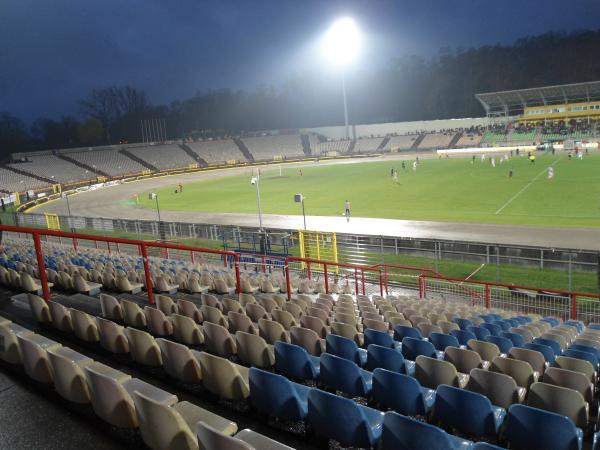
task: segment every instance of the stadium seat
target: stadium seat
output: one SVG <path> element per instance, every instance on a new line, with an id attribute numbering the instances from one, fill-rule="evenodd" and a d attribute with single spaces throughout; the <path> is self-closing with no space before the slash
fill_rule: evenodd
<path id="1" fill-rule="evenodd" d="M 274 349 L 272 345 L 268 345 L 265 340 L 261 337 L 251 333 L 246 333 L 242 331 L 238 331 L 235 335 L 237 346 L 237 355 L 241 362 L 254 367 L 265 368 L 269 368 L 273 366 L 275 362 Z"/>
<path id="2" fill-rule="evenodd" d="M 461 329 L 459 330 L 451 330 L 450 333 L 452 336 L 456 337 L 460 345 L 465 346 L 466 346 L 469 340 L 472 339 L 477 339 L 474 333 L 471 332 L 466 330 Z M 487 335 L 486 338 L 488 337 Z"/>
<path id="3" fill-rule="evenodd" d="M 543 354 L 535 350 L 530 349 L 526 348 L 517 347 L 513 347 L 509 352 L 508 356 L 512 358 L 527 362 L 532 366 L 533 370 L 541 376 L 544 372 L 546 367 L 546 362 Z"/>
<path id="4" fill-rule="evenodd" d="M 401 350 L 404 358 L 413 361 L 415 361 L 418 356 L 422 355 L 434 358 L 437 358 L 437 354 L 433 344 L 427 341 L 421 339 L 406 337 L 402 339 L 402 345 Z"/>
<path id="5" fill-rule="evenodd" d="M 85 367 L 93 363 L 92 359 L 74 351 L 66 346 L 47 350 L 48 359 L 53 374 L 54 386 L 56 391 L 65 399 L 72 402 L 82 404 L 86 404 L 90 402 L 90 395 L 84 371 Z"/>
<path id="6" fill-rule="evenodd" d="M 199 360 L 199 352 L 192 350 L 185 345 L 162 338 L 156 340 L 160 348 L 163 362 L 163 367 L 166 373 L 176 379 L 185 383 L 202 383 L 202 372 Z"/>
<path id="7" fill-rule="evenodd" d="M 35 319 L 39 323 L 50 323 L 52 319 L 51 318 L 49 308 L 45 300 L 41 297 L 37 295 L 29 293 L 27 296 L 30 309 Z"/>
<path id="8" fill-rule="evenodd" d="M 230 333 L 234 333 L 238 331 L 259 335 L 259 331 L 258 327 L 254 324 L 246 314 L 235 312 L 230 310 L 227 314 L 227 318 L 229 325 L 229 329 Z"/>
<path id="9" fill-rule="evenodd" d="M 320 338 L 325 338 L 330 331 L 323 320 L 319 317 L 308 315 L 303 315 L 300 319 L 300 325 L 304 328 L 309 329 L 317 333 Z"/>
<path id="10" fill-rule="evenodd" d="M 258 304 L 247 304 L 245 309 L 248 316 L 253 323 L 258 323 L 260 319 L 265 319 L 270 320 L 270 316 L 262 306 Z"/>
<path id="11" fill-rule="evenodd" d="M 562 352 L 562 350 L 558 341 L 551 339 L 544 338 L 540 337 L 541 338 L 537 338 L 532 341 L 533 344 L 543 345 L 551 348 L 555 356 L 559 356 Z M 548 362 L 551 362 L 555 359 L 551 359 L 553 360 Z"/>
<path id="12" fill-rule="evenodd" d="M 198 355 L 200 362 L 203 380 L 203 386 L 209 391 L 226 400 L 245 400 L 249 395 L 248 368 L 234 363 L 224 358 L 201 351 Z"/>
<path id="13" fill-rule="evenodd" d="M 459 437 L 448 434 L 436 426 L 426 423 L 392 412 L 387 412 L 384 417 L 381 441 L 381 450 L 468 450 L 473 446 L 471 442 Z"/>
<path id="14" fill-rule="evenodd" d="M 593 366 L 595 371 L 597 371 L 599 364 L 597 356 L 594 353 L 575 349 L 574 350 L 573 345 L 571 347 L 563 352 L 563 356 L 574 358 L 587 361 Z"/>
<path id="15" fill-rule="evenodd" d="M 58 350 L 61 346 L 61 344 L 38 334 L 20 333 L 17 336 L 18 344 L 21 350 L 23 367 L 27 375 L 34 380 L 40 383 L 49 384 L 53 382 L 53 375 L 47 352 L 51 350 Z"/>
<path id="16" fill-rule="evenodd" d="M 223 357 L 228 358 L 236 354 L 237 354 L 237 345 L 235 340 L 224 326 L 215 324 L 215 323 L 205 321 L 203 324 L 204 340 L 205 349 L 209 352 Z"/>
<path id="17" fill-rule="evenodd" d="M 400 342 L 406 337 L 409 337 L 417 339 L 422 339 L 423 337 L 420 331 L 416 328 L 411 327 L 407 326 L 397 325 L 394 328 L 394 335 L 393 339 Z"/>
<path id="18" fill-rule="evenodd" d="M 585 428 L 587 425 L 589 414 L 589 406 L 585 401 L 583 396 L 575 390 L 560 386 L 553 385 L 542 382 L 536 382 L 531 385 L 527 399 L 527 405 L 541 409 L 554 412 L 569 417 L 578 427 Z"/>
<path id="19" fill-rule="evenodd" d="M 429 336 L 429 341 L 433 344 L 435 349 L 439 351 L 443 352 L 448 346 L 459 347 L 460 345 L 457 338 L 449 334 L 447 334 L 432 332 Z"/>
<path id="20" fill-rule="evenodd" d="M 222 300 L 223 313 L 227 315 L 230 311 L 242 314 L 245 314 L 245 311 L 241 304 L 236 300 L 231 298 L 225 297 Z"/>
<path id="21" fill-rule="evenodd" d="M 492 335 L 499 336 L 502 331 L 505 331 L 501 326 L 497 324 L 492 322 L 493 323 L 485 323 L 481 325 L 481 327 L 487 329 L 490 333 Z M 480 338 L 479 338 L 477 339 L 484 340 Z"/>
<path id="22" fill-rule="evenodd" d="M 537 380 L 534 373 L 533 369 L 529 363 L 522 361 L 510 358 L 497 357 L 492 362 L 489 368 L 490 371 L 501 373 L 511 376 L 515 380 L 518 385 L 527 389 Z"/>
<path id="23" fill-rule="evenodd" d="M 373 372 L 372 398 L 381 406 L 392 409 L 400 414 L 409 415 L 420 415 L 424 416 L 428 415 L 432 408 L 435 397 L 435 391 L 427 388 L 421 387 L 418 381 L 413 377 L 381 368 L 376 368 Z"/>
<path id="24" fill-rule="evenodd" d="M 99 342 L 99 333 L 98 328 L 93 316 L 90 315 L 82 311 L 76 309 L 70 308 L 70 314 L 74 333 L 77 338 L 87 342 Z"/>
<path id="25" fill-rule="evenodd" d="M 510 340 L 512 342 L 513 346 L 522 347 L 524 346 L 525 342 L 522 335 L 508 331 L 504 331 L 500 333 L 500 337 L 503 337 Z"/>
<path id="26" fill-rule="evenodd" d="M 506 438 L 508 442 L 509 448 L 517 450 L 542 449 L 565 450 L 582 450 L 583 431 L 577 428 L 569 418 L 562 415 L 536 408 L 523 405 L 513 405 L 509 408 L 506 420 Z"/>
<path id="27" fill-rule="evenodd" d="M 582 321 L 574 320 L 568 320 L 564 322 L 564 325 L 575 327 L 579 333 L 583 332 L 583 331 L 585 327 Z"/>
<path id="28" fill-rule="evenodd" d="M 146 332 L 130 327 L 124 329 L 129 345 L 129 351 L 133 360 L 142 365 L 152 367 L 159 367 L 163 365 L 163 362 L 160 348 L 153 336 Z"/>
<path id="29" fill-rule="evenodd" d="M 49 301 L 48 305 L 53 327 L 60 331 L 71 333 L 73 330 L 72 317 L 71 319 L 70 309 L 66 307 L 61 304 L 54 301 Z"/>
<path id="30" fill-rule="evenodd" d="M 337 335 L 331 334 L 326 336 L 326 352 L 333 355 L 350 360 L 362 367 L 366 364 L 367 358 L 367 351 L 364 349 L 359 349 L 355 342 L 353 340 Z"/>
<path id="31" fill-rule="evenodd" d="M 400 352 L 392 348 L 371 344 L 367 349 L 367 357 L 366 370 L 372 371 L 377 368 L 383 368 L 391 371 L 404 373 L 410 375 L 414 375 L 414 362 L 405 360 Z"/>
<path id="32" fill-rule="evenodd" d="M 273 320 L 281 324 L 285 330 L 289 331 L 293 327 L 298 325 L 294 317 L 288 312 L 281 309 L 273 309 L 271 312 L 272 321 Z"/>
<path id="33" fill-rule="evenodd" d="M 576 391 L 580 393 L 589 405 L 593 405 L 594 395 L 594 386 L 586 374 L 556 367 L 549 367 L 544 374 L 542 381 L 548 384 L 565 387 Z"/>
<path id="34" fill-rule="evenodd" d="M 489 325 L 487 324 L 482 324 L 482 326 L 468 326 L 465 330 L 474 334 L 478 340 L 484 340 L 486 336 L 492 335 L 494 333 L 491 333 L 489 329 L 483 326 L 484 325 Z"/>
<path id="35" fill-rule="evenodd" d="M 204 337 L 203 328 L 192 318 L 188 316 L 179 314 L 172 314 L 171 318 L 173 326 L 173 336 L 178 342 L 192 346 L 198 346 L 204 344 Z"/>
<path id="36" fill-rule="evenodd" d="M 482 360 L 486 361 L 491 362 L 495 357 L 500 356 L 500 350 L 496 344 L 489 342 L 477 340 L 469 340 L 467 343 L 467 348 L 474 351 L 478 353 Z"/>
<path id="37" fill-rule="evenodd" d="M 157 294 L 154 297 L 156 305 L 156 308 L 163 312 L 164 314 L 168 316 L 175 313 L 179 312 L 178 308 L 172 298 L 166 295 Z"/>
<path id="38" fill-rule="evenodd" d="M 442 385 L 437 388 L 434 405 L 434 413 L 437 420 L 443 425 L 459 431 L 461 433 L 476 437 L 497 438 L 506 413 L 505 409 L 492 404 L 486 396 L 475 392 L 446 385 Z"/>
<path id="39" fill-rule="evenodd" d="M 469 380 L 466 386 L 466 389 L 486 396 L 491 401 L 493 405 L 499 406 L 506 409 L 513 403 L 520 403 L 524 402 L 526 394 L 526 389 L 518 386 L 514 379 L 508 375 L 481 369 L 473 369 L 470 373 Z"/>
<path id="40" fill-rule="evenodd" d="M 461 330 L 467 330 L 468 327 L 474 325 L 472 321 L 468 319 L 460 318 L 457 318 L 453 319 L 454 324 L 455 323 L 459 326 Z"/>
<path id="41" fill-rule="evenodd" d="M 302 347 L 310 354 L 314 356 L 318 356 L 325 351 L 325 342 L 312 330 L 302 327 L 294 326 L 289 329 L 291 343 Z"/>
<path id="42" fill-rule="evenodd" d="M 327 353 L 323 353 L 320 357 L 320 381 L 329 388 L 335 389 L 354 396 L 368 397 L 372 389 L 372 373 L 362 369 L 355 363 L 349 360 Z"/>
<path id="43" fill-rule="evenodd" d="M 483 362 L 480 356 L 477 352 L 471 350 L 454 347 L 449 347 L 445 349 L 444 360 L 453 364 L 456 368 L 458 372 L 465 374 L 469 374 L 472 369 L 477 368 L 483 368 L 484 366 Z"/>
<path id="44" fill-rule="evenodd" d="M 283 341 L 289 343 L 290 339 L 289 334 L 280 323 L 270 320 L 264 319 L 260 319 L 258 323 L 259 327 L 259 333 L 261 337 L 263 337 L 268 344 L 273 345 L 278 341 Z"/>
<path id="45" fill-rule="evenodd" d="M 556 356 L 552 348 L 539 342 L 534 342 L 530 343 L 525 343 L 524 348 L 532 351 L 536 351 L 542 355 L 545 361 L 551 364 L 554 362 Z"/>
<path id="46" fill-rule="evenodd" d="M 364 339 L 363 334 L 358 331 L 356 326 L 355 326 L 335 321 L 331 323 L 331 333 L 348 338 L 354 340 L 359 347 L 362 347 L 364 344 Z"/>
<path id="47" fill-rule="evenodd" d="M 128 339 L 125 333 L 125 327 L 119 325 L 112 321 L 100 317 L 96 317 L 96 321 L 98 328 L 101 346 L 112 353 L 117 354 L 129 353 L 129 344 Z"/>
<path id="48" fill-rule="evenodd" d="M 508 353 L 513 346 L 513 344 L 511 340 L 507 338 L 496 336 L 490 335 L 492 336 L 486 336 L 485 341 L 492 343 L 498 346 L 498 347 L 503 354 L 508 354 Z"/>
<path id="49" fill-rule="evenodd" d="M 156 336 L 171 336 L 173 333 L 173 326 L 171 320 L 160 310 L 153 307 L 147 306 L 143 309 L 147 319 L 147 326 L 150 333 Z"/>
<path id="50" fill-rule="evenodd" d="M 146 328 L 146 317 L 141 307 L 136 303 L 132 301 L 126 300 L 121 300 L 121 304 L 123 311 L 123 315 L 124 321 L 126 325 L 138 328 Z"/>
<path id="51" fill-rule="evenodd" d="M 215 307 L 207 305 L 203 305 L 199 308 L 204 320 L 203 325 L 207 322 L 213 323 L 228 328 L 229 325 L 228 322 L 219 309 Z"/>
<path id="52" fill-rule="evenodd" d="M 294 450 L 292 448 L 271 439 L 265 436 L 248 429 L 244 429 L 234 436 L 229 436 L 200 421 L 198 422 L 197 431 L 199 450 L 222 450 L 220 449 L 232 450 Z"/>
<path id="53" fill-rule="evenodd" d="M 22 353 L 17 336 L 27 336 L 33 334 L 31 331 L 21 326 L 8 321 L 0 324 L 0 340 L 3 344 L 0 348 L 0 359 L 10 364 L 23 364 Z"/>
<path id="54" fill-rule="evenodd" d="M 435 389 L 442 384 L 446 384 L 457 387 L 464 387 L 467 383 L 469 376 L 464 374 L 459 374 L 456 369 L 451 363 L 426 356 L 421 355 L 416 358 L 415 373 L 415 377 L 422 386 Z"/>
<path id="55" fill-rule="evenodd" d="M 589 361 L 579 358 L 575 358 L 567 356 L 558 356 L 555 360 L 553 367 L 555 367 L 572 371 L 578 372 L 586 376 L 590 383 L 595 384 L 597 374 L 596 373 L 596 369 Z"/>
<path id="56" fill-rule="evenodd" d="M 371 448 L 377 444 L 381 437 L 384 413 L 358 404 L 352 400 L 313 388 L 308 395 L 308 419 L 312 429 L 317 436 L 334 439 L 343 446 L 351 446 Z"/>
<path id="57" fill-rule="evenodd" d="M 208 423 L 212 427 L 227 435 L 233 435 L 237 430 L 237 424 L 188 402 L 180 402 L 173 405 L 167 405 L 158 401 L 139 392 L 133 392 L 133 398 L 139 421 L 139 426 L 142 438 L 149 447 L 156 450 L 167 449 L 198 450 L 197 438 L 194 433 L 198 422 Z"/>
<path id="58" fill-rule="evenodd" d="M 373 329 L 365 329 L 364 332 L 364 345 L 367 347 L 372 344 L 392 348 L 397 348 L 398 344 L 387 331 L 380 331 Z"/>
<path id="59" fill-rule="evenodd" d="M 287 343 L 279 341 L 274 344 L 275 354 L 275 367 L 276 371 L 288 377 L 303 380 L 311 380 L 318 379 L 320 374 L 320 358 L 309 355 L 305 349 L 297 345 Z"/>
<path id="60" fill-rule="evenodd" d="M 304 420 L 308 413 L 308 395 L 310 388 L 306 386 L 292 382 L 283 376 L 252 367 L 249 371 L 250 399 L 253 406 L 259 411 L 272 417 L 294 420 Z"/>

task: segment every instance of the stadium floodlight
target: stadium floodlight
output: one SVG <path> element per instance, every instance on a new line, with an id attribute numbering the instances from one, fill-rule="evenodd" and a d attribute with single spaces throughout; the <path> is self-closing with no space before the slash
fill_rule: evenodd
<path id="1" fill-rule="evenodd" d="M 258 211 L 259 221 L 259 226 L 261 232 L 263 229 L 262 215 L 260 194 L 259 181 L 260 177 L 258 176 L 253 176 L 250 181 L 251 184 L 255 186 L 256 190 L 257 198 Z"/>
<path id="2" fill-rule="evenodd" d="M 326 57 L 331 64 L 342 67 L 342 84 L 344 111 L 345 129 L 345 138 L 349 140 L 348 110 L 347 105 L 345 75 L 344 68 L 354 60 L 359 50 L 360 34 L 357 26 L 354 20 L 348 17 L 344 17 L 337 20 L 333 23 L 325 35 L 323 42 L 323 50 Z"/>
<path id="3" fill-rule="evenodd" d="M 294 195 L 294 202 L 299 203 L 301 203 L 302 207 L 303 218 L 304 222 L 304 230 L 308 229 L 307 228 L 306 223 L 306 219 L 304 202 L 305 198 L 303 195 L 304 194 L 299 193 Z"/>

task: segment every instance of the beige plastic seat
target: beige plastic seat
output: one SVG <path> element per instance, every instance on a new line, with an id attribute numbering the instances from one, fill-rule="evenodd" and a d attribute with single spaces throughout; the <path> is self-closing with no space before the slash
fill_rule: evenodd
<path id="1" fill-rule="evenodd" d="M 358 324 L 358 318 L 355 316 L 353 310 L 352 313 L 338 312 L 338 310 L 336 310 L 334 319 L 335 321 L 351 325 L 357 326 Z"/>
<path id="2" fill-rule="evenodd" d="M 26 272 L 21 272 L 20 277 L 20 287 L 23 291 L 39 295 L 43 292 L 43 288 L 41 283 L 39 280 L 35 279 L 29 274 Z M 53 287 L 53 283 L 48 282 L 48 288 Z"/>
<path id="3" fill-rule="evenodd" d="M 280 323 L 270 320 L 264 319 L 260 319 L 258 323 L 259 327 L 259 335 L 269 344 L 274 345 L 276 341 L 283 341 L 289 344 L 290 340 L 289 334 Z"/>
<path id="4" fill-rule="evenodd" d="M 321 319 L 315 316 L 307 315 L 303 315 L 300 319 L 300 325 L 304 328 L 312 330 L 317 333 L 319 337 L 324 338 L 330 333 L 330 330 Z M 354 327 L 351 328 L 355 329 Z"/>
<path id="5" fill-rule="evenodd" d="M 231 311 L 242 314 L 245 314 L 245 311 L 241 304 L 237 300 L 230 298 L 223 298 L 222 300 L 223 310 L 223 314 L 227 314 Z"/>
<path id="6" fill-rule="evenodd" d="M 243 430 L 232 437 L 212 427 L 204 422 L 198 423 L 198 441 L 200 450 L 293 450 L 292 448 L 271 439 L 265 436 L 248 429 Z"/>
<path id="7" fill-rule="evenodd" d="M 262 306 L 258 304 L 246 304 L 246 313 L 251 320 L 256 323 L 261 319 L 270 319 L 270 316 Z"/>
<path id="8" fill-rule="evenodd" d="M 565 326 L 555 327 L 545 334 L 560 336 L 564 339 L 565 348 L 571 344 L 571 342 L 578 336 L 573 336 L 573 334 L 576 329 L 571 327 Z M 566 330 L 565 328 L 569 328 L 571 330 Z M 563 343 L 559 339 L 559 343 Z"/>
<path id="9" fill-rule="evenodd" d="M 514 327 L 509 329 L 509 331 L 521 335 L 526 343 L 532 342 L 534 338 L 532 333 L 527 329 L 520 327 Z"/>
<path id="10" fill-rule="evenodd" d="M 129 280 L 125 274 L 119 274 L 115 279 L 111 277 L 107 279 L 104 275 L 102 280 L 104 288 L 109 289 L 113 289 L 119 292 L 124 293 L 136 294 L 140 292 L 144 286 L 144 283 L 134 283 Z M 146 281 L 144 277 L 144 282 Z"/>
<path id="11" fill-rule="evenodd" d="M 283 305 L 283 309 L 291 314 L 297 320 L 295 321 L 299 321 L 304 313 L 303 309 L 297 304 L 292 302 L 287 302 Z"/>
<path id="12" fill-rule="evenodd" d="M 587 426 L 589 415 L 589 406 L 580 393 L 572 389 L 540 382 L 536 382 L 531 385 L 527 399 L 527 405 L 553 412 L 569 417 L 574 422 L 576 426 L 585 429 Z"/>
<path id="13" fill-rule="evenodd" d="M 197 278 L 193 277 L 190 276 L 187 281 L 187 284 L 185 288 L 187 291 L 193 294 L 201 293 L 205 293 L 209 288 L 209 286 L 200 284 L 199 280 Z"/>
<path id="14" fill-rule="evenodd" d="M 313 307 L 308 308 L 305 315 L 308 316 L 317 317 L 322 320 L 325 325 L 329 325 L 330 323 L 330 318 L 329 313 L 328 311 L 317 306 L 313 306 Z"/>
<path id="15" fill-rule="evenodd" d="M 102 284 L 98 283 L 88 282 L 80 273 L 75 273 L 72 278 L 74 290 L 79 293 L 81 293 L 92 296 L 97 295 L 102 287 Z"/>
<path id="16" fill-rule="evenodd" d="M 27 295 L 30 309 L 36 321 L 40 323 L 48 323 L 52 320 L 49 309 L 48 305 L 45 300 L 41 297 L 37 295 L 31 293 Z"/>
<path id="17" fill-rule="evenodd" d="M 364 342 L 364 338 L 363 334 L 358 332 L 355 326 L 337 322 L 332 322 L 331 327 L 331 333 L 345 337 L 354 340 L 356 344 L 360 347 L 362 347 Z"/>
<path id="18" fill-rule="evenodd" d="M 256 299 L 252 294 L 244 293 L 240 293 L 238 299 L 239 297 L 239 302 L 243 309 L 244 308 L 245 308 L 247 304 L 251 303 L 253 304 L 257 303 Z"/>
<path id="19" fill-rule="evenodd" d="M 593 365 L 589 362 L 581 359 L 563 356 L 558 356 L 555 360 L 554 366 L 560 368 L 577 372 L 584 374 L 591 383 L 595 385 L 596 381 L 596 371 Z"/>
<path id="20" fill-rule="evenodd" d="M 98 328 L 101 346 L 112 353 L 119 354 L 129 353 L 129 344 L 127 336 L 125 333 L 125 327 L 117 324 L 109 320 L 100 317 L 96 317 L 96 321 Z"/>
<path id="21" fill-rule="evenodd" d="M 49 309 L 53 327 L 61 331 L 68 332 L 73 332 L 73 326 L 70 311 L 68 308 L 59 303 L 53 301 L 49 301 L 48 304 Z"/>
<path id="22" fill-rule="evenodd" d="M 28 334 L 18 333 L 17 338 L 21 351 L 24 369 L 28 376 L 38 382 L 48 384 L 53 382 L 53 373 L 48 358 L 47 350 L 55 350 L 61 347 L 61 344 L 37 334 Z"/>
<path id="23" fill-rule="evenodd" d="M 529 363 L 533 369 L 538 375 L 538 377 L 542 375 L 546 369 L 546 362 L 544 358 L 543 354 L 537 351 L 518 347 L 512 347 L 509 352 L 509 357 L 519 360 L 524 361 Z"/>
<path id="24" fill-rule="evenodd" d="M 90 402 L 90 395 L 84 371 L 86 367 L 94 362 L 91 358 L 76 352 L 70 348 L 64 347 L 58 347 L 60 348 L 47 350 L 48 358 L 53 375 L 55 390 L 65 399 L 75 403 L 86 404 Z"/>
<path id="25" fill-rule="evenodd" d="M 270 368 L 275 364 L 274 348 L 272 345 L 268 345 L 263 338 L 254 334 L 238 331 L 235 334 L 237 346 L 237 354 L 240 361 L 253 367 Z"/>
<path id="26" fill-rule="evenodd" d="M 201 294 L 201 301 L 202 305 L 204 305 L 212 307 L 218 309 L 219 311 L 223 311 L 223 306 L 222 304 L 216 296 L 211 294 L 205 293 L 206 294 Z"/>
<path id="27" fill-rule="evenodd" d="M 173 326 L 173 337 L 179 342 L 187 345 L 198 346 L 204 343 L 204 337 L 203 328 L 191 318 L 185 315 L 173 314 L 171 318 Z"/>
<path id="28" fill-rule="evenodd" d="M 469 374 L 459 374 L 452 363 L 420 355 L 416 357 L 415 374 L 415 378 L 420 382 L 422 386 L 435 389 L 441 384 L 447 384 L 451 386 L 463 388 L 467 383 L 469 378 Z"/>
<path id="29" fill-rule="evenodd" d="M 491 362 L 495 357 L 500 356 L 501 352 L 497 345 L 489 342 L 474 339 L 470 339 L 467 343 L 467 348 L 476 352 L 480 355 L 481 359 L 485 361 Z"/>
<path id="30" fill-rule="evenodd" d="M 162 366 L 162 358 L 160 349 L 153 336 L 144 331 L 129 327 L 124 329 L 129 345 L 130 354 L 134 361 L 145 366 L 154 367 L 158 367 Z"/>
<path id="31" fill-rule="evenodd" d="M 243 400 L 249 397 L 249 387 L 248 368 L 235 364 L 224 358 L 204 352 L 200 352 L 199 356 L 203 377 L 203 386 L 209 391 L 227 400 Z"/>
<path id="32" fill-rule="evenodd" d="M 156 304 L 156 308 L 163 312 L 166 316 L 176 313 L 180 312 L 176 304 L 171 297 L 166 295 L 158 294 L 154 296 Z"/>
<path id="33" fill-rule="evenodd" d="M 448 334 L 449 334 L 451 330 L 459 330 L 460 328 L 457 323 L 441 320 L 437 322 L 437 325 L 442 329 L 443 333 Z"/>
<path id="34" fill-rule="evenodd" d="M 165 314 L 159 309 L 148 306 L 144 307 L 144 312 L 147 318 L 147 323 L 148 329 L 150 333 L 156 336 L 171 336 L 173 333 L 173 325 L 169 317 L 165 316 Z"/>
<path id="35" fill-rule="evenodd" d="M 310 354 L 314 356 L 320 356 L 325 350 L 325 340 L 320 338 L 316 332 L 310 329 L 295 326 L 290 329 L 290 335 L 291 343 L 302 347 Z"/>
<path id="36" fill-rule="evenodd" d="M 121 300 L 121 305 L 123 309 L 123 315 L 125 324 L 138 328 L 146 328 L 147 320 L 143 310 L 138 304 L 132 301 L 128 300 Z"/>
<path id="37" fill-rule="evenodd" d="M 594 386 L 584 374 L 570 370 L 554 367 L 549 367 L 543 375 L 542 382 L 575 390 L 581 394 L 589 405 L 593 405 L 594 395 Z"/>
<path id="38" fill-rule="evenodd" d="M 234 292 L 235 292 L 235 288 L 230 288 L 222 278 L 218 277 L 214 279 L 213 284 L 214 291 L 219 294 L 230 294 Z"/>
<path id="39" fill-rule="evenodd" d="M 133 392 L 137 391 L 167 406 L 177 404 L 177 397 L 154 386 L 98 362 L 94 362 L 85 368 L 85 373 L 90 391 L 90 395 L 93 409 L 96 415 L 111 425 L 121 428 L 138 428 L 138 419 L 132 397 Z"/>
<path id="40" fill-rule="evenodd" d="M 229 325 L 227 319 L 225 318 L 220 310 L 214 307 L 206 305 L 202 305 L 200 309 L 204 319 L 204 322 L 209 322 L 217 324 L 228 328 Z"/>
<path id="41" fill-rule="evenodd" d="M 34 334 L 33 332 L 19 325 L 9 322 L 4 322 L 0 324 L 0 341 L 4 345 L 0 345 L 0 358 L 6 362 L 12 364 L 22 364 L 23 362 L 21 348 L 17 336 L 20 335 L 26 336 Z"/>
<path id="42" fill-rule="evenodd" d="M 271 312 L 271 318 L 282 325 L 284 329 L 289 331 L 291 327 L 298 325 L 294 317 L 288 312 L 281 309 L 273 309 Z"/>
<path id="43" fill-rule="evenodd" d="M 156 292 L 169 294 L 172 295 L 176 293 L 179 286 L 176 284 L 171 284 L 164 275 L 160 275 L 155 278 L 154 283 L 154 289 Z"/>
<path id="44" fill-rule="evenodd" d="M 182 299 L 177 300 L 178 313 L 182 315 L 186 316 L 192 319 L 197 323 L 200 324 L 203 322 L 203 318 L 202 314 L 196 304 L 190 301 Z"/>
<path id="45" fill-rule="evenodd" d="M 161 338 L 156 340 L 161 350 L 164 370 L 171 376 L 180 381 L 187 383 L 202 383 L 202 371 L 199 360 L 199 352 L 192 350 L 185 345 Z"/>
<path id="46" fill-rule="evenodd" d="M 139 420 L 139 425 L 142 438 L 151 449 L 158 450 L 172 449 L 183 450 L 198 450 L 198 442 L 195 433 L 198 422 L 208 423 L 225 435 L 232 435 L 238 430 L 235 423 L 188 402 L 180 402 L 172 406 L 168 406 L 154 400 L 138 392 L 134 392 L 133 398 Z"/>
<path id="47" fill-rule="evenodd" d="M 247 315 L 240 313 L 230 311 L 227 316 L 229 324 L 229 329 L 230 333 L 234 333 L 238 331 L 246 332 L 259 335 L 258 327 L 253 323 Z"/>
<path id="48" fill-rule="evenodd" d="M 421 322 L 416 325 L 416 326 L 421 332 L 421 334 L 425 337 L 429 337 L 429 334 L 433 332 L 439 333 L 443 333 L 442 329 L 438 325 L 434 325 L 430 323 L 425 322 Z"/>
<path id="49" fill-rule="evenodd" d="M 259 304 L 264 308 L 269 316 L 274 309 L 279 307 L 277 302 L 270 297 L 271 296 L 266 296 L 266 294 L 265 294 L 257 299 Z"/>
<path id="50" fill-rule="evenodd" d="M 544 339 L 548 339 L 553 340 L 559 343 L 559 344 L 561 351 L 565 350 L 567 347 L 567 341 L 563 335 L 558 333 L 551 332 L 547 332 L 540 335 Z M 598 341 L 598 345 L 600 346 L 600 341 Z"/>
<path id="51" fill-rule="evenodd" d="M 99 297 L 102 313 L 104 317 L 109 319 L 119 321 L 119 322 L 123 321 L 123 310 L 121 305 L 117 299 L 113 296 L 107 294 L 101 293 Z"/>
<path id="52" fill-rule="evenodd" d="M 71 316 L 74 334 L 80 339 L 87 342 L 98 342 L 100 339 L 97 324 L 94 317 L 82 311 L 76 309 L 70 308 L 70 316 Z"/>
<path id="53" fill-rule="evenodd" d="M 489 398 L 492 404 L 503 408 L 508 409 L 511 404 L 524 402 L 526 394 L 526 389 L 518 386 L 513 378 L 507 375 L 482 369 L 473 369 L 470 373 L 469 380 L 466 386 L 468 390 L 482 394 Z"/>
<path id="54" fill-rule="evenodd" d="M 227 329 L 223 326 L 208 322 L 205 321 L 203 325 L 205 347 L 207 351 L 228 358 L 236 354 L 237 352 L 237 347 L 236 342 Z"/>
<path id="55" fill-rule="evenodd" d="M 465 374 L 469 374 L 472 369 L 477 368 L 486 368 L 480 356 L 478 353 L 472 350 L 449 346 L 445 348 L 444 356 L 444 360 L 453 364 L 458 372 Z"/>
<path id="56" fill-rule="evenodd" d="M 488 370 L 492 371 L 502 373 L 513 377 L 518 385 L 527 389 L 531 386 L 531 384 L 537 381 L 532 366 L 527 362 L 511 358 L 496 357 L 492 362 Z"/>
<path id="57" fill-rule="evenodd" d="M 430 324 L 430 322 L 428 318 L 422 315 L 418 314 L 416 315 L 411 315 L 409 316 L 409 320 L 413 325 L 415 327 L 422 323 Z"/>
<path id="58" fill-rule="evenodd" d="M 387 332 L 389 329 L 389 323 L 378 320 L 372 319 L 363 318 L 363 328 L 366 329 L 372 329 L 383 332 Z"/>

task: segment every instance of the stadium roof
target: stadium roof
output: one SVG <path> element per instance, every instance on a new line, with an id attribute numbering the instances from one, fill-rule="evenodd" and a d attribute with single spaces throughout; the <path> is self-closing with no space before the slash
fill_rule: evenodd
<path id="1" fill-rule="evenodd" d="M 512 115 L 522 113 L 525 107 L 593 101 L 600 100 L 600 81 L 595 81 L 591 82 L 579 83 L 551 86 L 476 94 L 475 96 L 485 109 L 488 116 L 493 115 Z"/>

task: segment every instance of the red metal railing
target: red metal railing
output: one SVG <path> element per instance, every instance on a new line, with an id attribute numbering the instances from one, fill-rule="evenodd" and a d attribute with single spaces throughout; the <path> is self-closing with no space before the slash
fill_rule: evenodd
<path id="1" fill-rule="evenodd" d="M 432 269 L 407 265 L 391 264 L 380 263 L 370 266 L 370 268 L 383 270 L 383 282 L 386 295 L 389 293 L 390 275 L 395 276 L 412 276 L 417 280 L 416 284 L 420 284 L 419 278 L 421 274 L 440 275 Z"/>
<path id="2" fill-rule="evenodd" d="M 236 291 L 240 294 L 241 288 L 239 262 L 239 255 L 235 252 L 188 246 L 176 244 L 151 241 L 142 241 L 138 240 L 121 238 L 82 234 L 53 230 L 20 227 L 5 225 L 0 225 L 0 231 L 19 233 L 32 236 L 36 253 L 39 274 L 44 300 L 50 300 L 50 293 L 46 273 L 46 269 L 43 250 L 41 244 L 41 236 L 52 236 L 71 239 L 73 247 L 76 251 L 78 246 L 78 240 L 85 240 L 92 241 L 96 243 L 101 242 L 107 243 L 107 251 L 110 247 L 110 243 L 115 243 L 118 249 L 118 244 L 137 246 L 142 257 L 147 287 L 153 286 L 148 261 L 148 248 L 172 249 L 186 252 L 190 252 L 190 256 L 193 261 L 193 253 L 204 253 L 222 255 L 226 263 L 228 256 L 233 259 L 236 278 Z M 150 304 L 154 303 L 153 289 L 148 289 L 148 296 Z"/>

